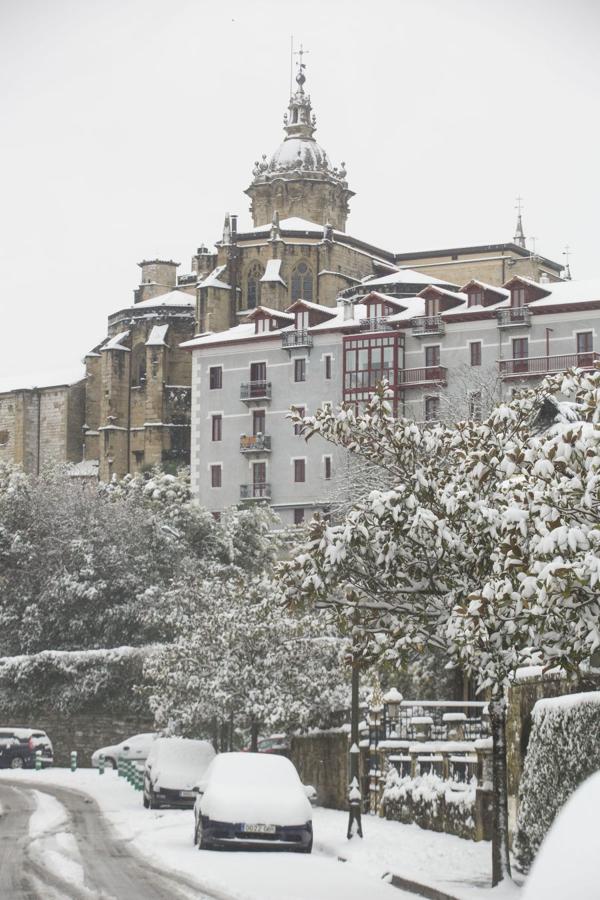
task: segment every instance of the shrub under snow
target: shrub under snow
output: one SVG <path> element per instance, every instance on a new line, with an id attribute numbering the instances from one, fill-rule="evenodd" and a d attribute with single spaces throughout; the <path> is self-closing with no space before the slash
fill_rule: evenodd
<path id="1" fill-rule="evenodd" d="M 541 700 L 536 703 L 532 714 L 533 724 L 520 787 L 519 810 L 514 848 L 519 867 L 523 871 L 528 871 L 539 848 L 556 815 L 581 782 L 600 768 L 600 690 Z"/>
<path id="2" fill-rule="evenodd" d="M 424 774 L 415 778 L 400 775 L 394 767 L 388 771 L 383 797 L 386 819 L 407 823 L 415 823 L 423 828 L 456 835 L 465 838 L 475 838 L 475 785 L 454 785 L 434 774 Z"/>

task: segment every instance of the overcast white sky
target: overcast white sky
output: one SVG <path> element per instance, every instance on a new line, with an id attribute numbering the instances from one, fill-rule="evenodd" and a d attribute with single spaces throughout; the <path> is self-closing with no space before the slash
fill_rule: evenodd
<path id="1" fill-rule="evenodd" d="M 139 279 L 138 260 L 155 256 L 178 259 L 185 273 L 196 246 L 219 239 L 225 211 L 239 213 L 241 226 L 249 221 L 247 188 L 255 159 L 277 147 L 289 94 L 289 35 L 309 49 L 307 86 L 318 118 L 317 137 L 335 164 L 346 161 L 353 198 L 348 231 L 389 249 L 401 251 L 511 240 L 515 227 L 514 197 L 525 197 L 524 228 L 541 253 L 559 261 L 565 244 L 573 246 L 572 268 L 575 278 L 600 276 L 597 221 L 600 213 L 600 182 L 598 174 L 600 4 L 594 0 L 367 0 L 50 0 L 0 0 L 0 283 L 2 314 L 0 377 L 58 370 L 76 363 L 105 333 L 107 315 L 127 302 Z"/>

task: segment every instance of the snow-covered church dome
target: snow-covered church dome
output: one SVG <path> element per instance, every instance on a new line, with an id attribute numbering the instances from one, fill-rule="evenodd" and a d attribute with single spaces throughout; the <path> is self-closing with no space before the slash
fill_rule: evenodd
<path id="1" fill-rule="evenodd" d="M 326 152 L 315 139 L 316 118 L 312 110 L 310 96 L 303 90 L 306 79 L 304 72 L 305 65 L 300 61 L 296 78 L 297 88 L 290 98 L 288 109 L 284 117 L 285 138 L 269 158 L 266 154 L 254 164 L 252 181 L 246 192 L 252 199 L 251 210 L 255 227 L 270 224 L 276 212 L 281 220 L 296 217 L 324 225 L 328 223 L 338 230 L 344 230 L 349 200 L 353 195 L 346 180 L 347 171 L 343 162 L 339 168 L 332 165 Z"/>

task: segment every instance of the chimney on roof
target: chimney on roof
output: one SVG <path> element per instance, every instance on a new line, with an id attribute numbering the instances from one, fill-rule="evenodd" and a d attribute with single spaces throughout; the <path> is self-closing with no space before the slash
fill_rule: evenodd
<path id="1" fill-rule="evenodd" d="M 542 271 L 539 278 L 538 283 L 543 284 L 551 283 L 547 272 L 543 271 Z"/>
<path id="2" fill-rule="evenodd" d="M 354 319 L 354 306 L 351 300 L 345 299 L 342 300 L 343 314 L 343 321 L 349 321 Z"/>

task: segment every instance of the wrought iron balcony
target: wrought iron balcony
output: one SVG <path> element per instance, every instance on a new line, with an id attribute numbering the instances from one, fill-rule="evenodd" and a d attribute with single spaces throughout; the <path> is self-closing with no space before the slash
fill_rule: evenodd
<path id="1" fill-rule="evenodd" d="M 372 317 L 370 318 L 364 318 L 360 320 L 360 329 L 366 331 L 389 331 L 392 327 L 388 322 L 386 317 Z"/>
<path id="2" fill-rule="evenodd" d="M 259 452 L 271 452 L 271 436 L 265 435 L 261 433 L 256 435 L 242 435 L 240 438 L 240 452 L 244 453 Z"/>
<path id="3" fill-rule="evenodd" d="M 531 323 L 531 312 L 527 306 L 522 306 L 518 307 L 509 307 L 497 311 L 498 323 L 498 328 L 503 328 L 515 326 L 523 326 L 530 327 Z"/>
<path id="4" fill-rule="evenodd" d="M 250 484 L 244 484 L 240 485 L 240 500 L 267 500 L 271 499 L 271 485 L 268 483 L 252 483 Z"/>
<path id="5" fill-rule="evenodd" d="M 446 385 L 447 381 L 447 368 L 444 366 L 432 366 L 423 368 L 403 369 L 398 369 L 398 383 L 400 387 L 410 387 L 435 384 L 440 385 Z"/>
<path id="6" fill-rule="evenodd" d="M 242 383 L 240 390 L 240 399 L 245 402 L 248 402 L 260 400 L 271 400 L 271 383 L 263 381 L 253 381 L 246 383 Z"/>
<path id="7" fill-rule="evenodd" d="M 313 347 L 313 339 L 307 330 L 293 330 L 291 331 L 282 332 L 282 348 L 286 349 L 290 349 L 294 347 Z"/>
<path id="8" fill-rule="evenodd" d="M 571 368 L 593 369 L 600 358 L 600 354 L 596 352 L 588 352 L 572 354 L 549 356 L 506 359 L 498 361 L 500 378 L 506 379 L 524 377 L 542 377 L 548 374 L 561 372 Z"/>
<path id="9" fill-rule="evenodd" d="M 445 324 L 439 314 L 435 316 L 426 316 L 413 318 L 411 321 L 412 335 L 416 337 L 424 336 L 428 336 L 436 334 L 444 334 L 445 330 Z"/>

